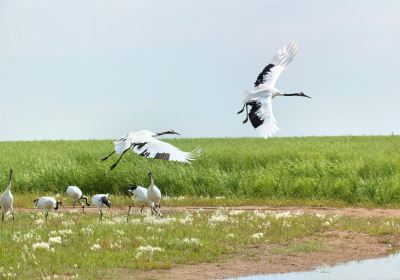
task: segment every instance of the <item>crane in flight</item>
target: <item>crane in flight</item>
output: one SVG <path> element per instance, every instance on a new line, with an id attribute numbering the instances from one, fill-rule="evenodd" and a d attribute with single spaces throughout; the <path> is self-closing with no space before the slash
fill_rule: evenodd
<path id="1" fill-rule="evenodd" d="M 242 122 L 245 123 L 249 120 L 260 136 L 266 138 L 270 137 L 276 133 L 279 129 L 275 118 L 272 111 L 272 99 L 277 96 L 298 96 L 311 98 L 302 92 L 288 93 L 283 93 L 275 87 L 276 82 L 282 72 L 293 59 L 298 51 L 298 44 L 293 42 L 278 50 L 272 60 L 261 72 L 255 81 L 253 90 L 250 90 L 243 101 L 243 108 L 237 113 L 239 114 L 246 110 L 246 119 Z"/>

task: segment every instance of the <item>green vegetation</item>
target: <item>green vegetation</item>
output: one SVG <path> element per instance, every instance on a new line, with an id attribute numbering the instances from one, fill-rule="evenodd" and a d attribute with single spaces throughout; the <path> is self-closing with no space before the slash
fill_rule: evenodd
<path id="1" fill-rule="evenodd" d="M 400 218 L 351 218 L 334 215 L 306 215 L 299 213 L 218 209 L 212 213 L 201 211 L 166 215 L 162 218 L 133 214 L 126 223 L 126 215 L 120 212 L 106 213 L 102 223 L 98 223 L 98 214 L 82 214 L 77 210 L 61 213 L 51 213 L 47 224 L 41 211 L 19 213 L 13 226 L 10 215 L 0 229 L 0 243 L 7 246 L 0 246 L 0 279 L 7 279 L 74 279 L 78 278 L 91 279 L 100 278 L 105 275 L 109 278 L 118 279 L 118 273 L 132 269 L 170 268 L 176 264 L 190 264 L 202 262 L 213 262 L 233 256 L 247 255 L 250 247 L 268 243 L 273 254 L 286 254 L 300 252 L 310 252 L 327 250 L 324 244 L 324 233 L 343 231 L 350 231 L 380 235 L 395 236 L 400 234 Z"/>
<path id="2" fill-rule="evenodd" d="M 398 204 L 400 200 L 400 136 L 388 136 L 386 137 L 321 137 L 254 139 L 250 138 L 232 139 L 174 139 L 168 141 L 184 150 L 192 150 L 200 146 L 203 152 L 199 159 L 189 165 L 142 158 L 130 152 L 113 172 L 107 169 L 117 157 L 110 158 L 107 162 L 100 162 L 100 158 L 108 154 L 113 148 L 110 141 L 58 141 L 0 142 L 0 168 L 2 185 L 6 184 L 7 170 L 12 167 L 15 171 L 15 183 L 13 188 L 15 193 L 62 193 L 67 185 L 79 185 L 86 193 L 105 192 L 123 195 L 129 183 L 148 185 L 147 170 L 153 170 L 157 184 L 165 195 L 172 196 L 207 197 L 224 196 L 228 199 L 241 201 L 254 199 L 258 200 L 307 201 L 333 201 L 343 204 L 359 205 L 364 204 L 379 205 Z"/>

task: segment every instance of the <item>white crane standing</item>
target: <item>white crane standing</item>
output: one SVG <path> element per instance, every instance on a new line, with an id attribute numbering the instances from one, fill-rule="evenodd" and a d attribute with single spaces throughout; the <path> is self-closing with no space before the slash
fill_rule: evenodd
<path id="1" fill-rule="evenodd" d="M 13 196 L 11 192 L 12 180 L 13 176 L 13 172 L 12 168 L 9 172 L 9 181 L 5 191 L 2 194 L 0 198 L 0 205 L 2 213 L 2 224 L 4 221 L 4 216 L 9 212 L 11 212 L 12 218 L 14 223 L 15 218 L 14 220 L 13 200 L 14 202 Z"/>
<path id="2" fill-rule="evenodd" d="M 272 99 L 277 96 L 300 96 L 310 98 L 310 97 L 301 92 L 285 94 L 275 88 L 276 82 L 282 72 L 293 59 L 298 51 L 298 47 L 297 43 L 290 43 L 277 51 L 270 64 L 267 65 L 258 76 L 254 86 L 253 90 L 249 91 L 243 102 L 243 108 L 237 113 L 240 114 L 246 109 L 246 119 L 242 122 L 245 123 L 250 119 L 251 124 L 262 137 L 266 138 L 270 137 L 279 130 L 277 123 L 272 111 Z M 250 105 L 250 113 L 248 108 Z"/>
<path id="3" fill-rule="evenodd" d="M 159 140 L 153 137 L 169 134 L 173 134 L 180 135 L 176 131 L 170 130 L 164 132 L 156 133 L 146 130 L 140 130 L 142 131 L 133 132 L 126 135 L 113 142 L 114 146 L 114 151 L 102 159 L 102 161 L 106 160 L 115 153 L 121 156 L 119 158 L 110 168 L 111 170 L 115 168 L 126 152 L 132 149 L 136 153 L 143 157 L 157 159 L 172 161 L 177 161 L 183 163 L 189 163 L 197 157 L 201 152 L 200 147 L 191 152 L 185 152 L 168 143 Z"/>
<path id="4" fill-rule="evenodd" d="M 81 205 L 82 209 L 83 214 L 84 212 L 84 210 L 85 204 L 80 201 L 80 200 L 84 199 L 87 207 L 91 205 L 88 202 L 88 197 L 83 195 L 82 192 L 79 187 L 75 186 L 68 186 L 66 190 L 66 194 L 73 200 L 73 208 L 75 208 L 76 201 L 77 202 Z"/>
<path id="5" fill-rule="evenodd" d="M 129 187 L 128 192 L 135 197 L 135 200 L 141 204 L 142 204 L 140 212 L 142 213 L 143 209 L 145 205 L 151 208 L 152 209 L 154 205 L 154 203 L 150 200 L 148 199 L 147 194 L 147 189 L 141 186 L 137 186 L 133 185 Z M 132 205 L 129 205 L 127 217 L 127 221 L 128 221 Z"/>
<path id="6" fill-rule="evenodd" d="M 99 216 L 99 221 L 102 221 L 103 212 L 102 208 L 105 206 L 109 208 L 109 210 L 111 206 L 111 202 L 109 199 L 109 194 L 97 194 L 92 197 L 92 205 L 97 207 L 99 210 L 100 218 Z"/>
<path id="7" fill-rule="evenodd" d="M 151 171 L 150 172 L 149 170 L 148 175 L 150 179 L 150 185 L 147 190 L 147 197 L 152 203 L 153 201 L 152 209 L 152 213 L 153 215 L 153 211 L 161 216 L 163 215 L 156 209 L 157 206 L 160 210 L 161 193 L 160 189 L 154 184 L 154 180 L 153 175 Z"/>
<path id="8" fill-rule="evenodd" d="M 45 219 L 47 223 L 48 214 L 49 210 L 57 210 L 59 209 L 59 205 L 63 206 L 65 208 L 61 201 L 57 201 L 55 198 L 51 197 L 41 197 L 39 198 L 34 200 L 34 204 L 35 204 L 37 208 L 43 209 L 45 212 Z"/>

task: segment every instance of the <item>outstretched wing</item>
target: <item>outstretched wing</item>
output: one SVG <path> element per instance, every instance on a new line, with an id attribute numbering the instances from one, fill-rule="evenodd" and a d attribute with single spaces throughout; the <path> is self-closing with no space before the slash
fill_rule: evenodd
<path id="1" fill-rule="evenodd" d="M 113 142 L 114 146 L 114 151 L 115 149 L 116 154 L 121 155 L 125 150 L 129 149 L 134 142 L 132 141 L 135 139 L 130 139 L 129 134 L 125 136 L 124 136 Z"/>
<path id="2" fill-rule="evenodd" d="M 254 84 L 255 87 L 262 85 L 266 87 L 275 87 L 276 82 L 279 77 L 281 73 L 286 67 L 294 58 L 298 51 L 298 47 L 297 43 L 293 42 L 278 50 L 278 51 L 273 58 L 270 64 L 267 65 L 258 76 L 256 81 Z"/>
<path id="3" fill-rule="evenodd" d="M 272 97 L 267 98 L 262 100 L 258 100 L 252 101 L 248 103 L 251 107 L 249 114 L 249 118 L 252 125 L 260 135 L 265 138 L 271 137 L 274 134 L 279 130 L 277 123 L 272 111 Z"/>
<path id="4" fill-rule="evenodd" d="M 190 161 L 195 160 L 197 156 L 199 156 L 201 152 L 200 147 L 191 152 L 185 152 L 168 143 L 159 140 L 154 138 L 149 141 L 141 144 L 139 142 L 136 146 L 132 147 L 133 151 L 141 156 L 148 158 L 158 159 L 172 161 L 176 161 L 184 163 L 190 163 Z"/>

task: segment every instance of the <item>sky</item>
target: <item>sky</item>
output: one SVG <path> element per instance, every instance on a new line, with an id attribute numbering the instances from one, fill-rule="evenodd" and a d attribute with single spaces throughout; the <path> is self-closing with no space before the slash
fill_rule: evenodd
<path id="1" fill-rule="evenodd" d="M 0 140 L 85 139 L 112 139 L 136 130 L 147 129 L 155 132 L 173 129 L 181 133 L 183 137 L 258 137 L 250 124 L 242 125 L 243 115 L 237 115 L 246 90 L 251 89 L 257 76 L 279 48 L 291 41 L 297 41 L 301 50 L 277 82 L 277 87 L 284 92 L 302 91 L 313 99 L 297 97 L 276 97 L 273 103 L 274 114 L 281 130 L 276 136 L 370 135 L 400 134 L 399 86 L 400 44 L 400 1 L 390 0 L 377 1 L 367 0 L 342 1 L 296 0 L 145 0 L 0 0 Z"/>

